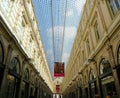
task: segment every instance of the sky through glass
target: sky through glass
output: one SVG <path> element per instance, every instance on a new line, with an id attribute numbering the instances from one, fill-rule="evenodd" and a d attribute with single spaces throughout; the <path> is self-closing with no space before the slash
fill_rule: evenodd
<path id="1" fill-rule="evenodd" d="M 46 54 L 48 61 L 49 67 L 51 71 L 53 77 L 54 66 L 54 62 L 57 61 L 61 61 L 65 62 L 65 66 L 66 66 L 69 58 L 72 47 L 77 30 L 80 20 L 80 19 L 82 15 L 82 11 L 86 0 L 33 0 L 34 5 L 36 14 L 38 21 L 39 26 L 42 38 L 46 53 Z M 64 41 L 63 48 L 62 50 L 61 46 L 62 48 L 62 41 Z M 53 36 L 53 31 L 54 33 L 54 39 Z M 54 45 L 53 42 L 53 38 L 54 40 Z M 51 3 L 52 1 L 52 5 Z"/>

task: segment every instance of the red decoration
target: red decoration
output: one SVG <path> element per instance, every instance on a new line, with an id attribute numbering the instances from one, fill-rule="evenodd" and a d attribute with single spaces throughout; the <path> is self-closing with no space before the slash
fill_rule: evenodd
<path id="1" fill-rule="evenodd" d="M 54 62 L 54 76 L 57 77 L 64 77 L 64 63 L 62 62 Z"/>

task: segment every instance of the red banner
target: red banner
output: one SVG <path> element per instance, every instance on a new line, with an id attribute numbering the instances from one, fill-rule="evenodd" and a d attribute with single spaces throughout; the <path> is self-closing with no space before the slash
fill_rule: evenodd
<path id="1" fill-rule="evenodd" d="M 54 62 L 54 76 L 57 77 L 64 77 L 64 63 L 62 62 Z"/>

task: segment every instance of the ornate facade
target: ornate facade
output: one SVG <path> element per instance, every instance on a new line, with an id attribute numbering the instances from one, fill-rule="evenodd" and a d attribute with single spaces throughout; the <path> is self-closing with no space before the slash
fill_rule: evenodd
<path id="1" fill-rule="evenodd" d="M 0 98 L 28 98 L 32 96 L 34 96 L 34 98 L 51 98 L 53 90 L 53 83 L 51 75 L 45 53 L 41 37 L 40 32 L 36 18 L 33 4 L 31 0 L 0 0 Z"/>
<path id="2" fill-rule="evenodd" d="M 95 98 L 95 96 L 100 96 L 100 98 L 105 98 L 109 95 L 113 98 L 120 98 L 120 0 L 86 0 L 86 4 L 85 4 L 83 13 L 79 26 L 70 57 L 66 70 L 66 75 L 63 81 L 62 86 L 62 91 L 64 98 Z"/>

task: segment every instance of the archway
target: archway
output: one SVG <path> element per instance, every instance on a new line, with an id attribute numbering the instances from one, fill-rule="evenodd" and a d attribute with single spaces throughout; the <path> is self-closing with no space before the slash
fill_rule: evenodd
<path id="1" fill-rule="evenodd" d="M 94 72 L 92 68 L 90 71 L 89 78 L 89 88 L 90 94 L 90 98 L 94 98 L 95 96 L 96 93 L 97 95 L 97 90 L 96 77 Z"/>
<path id="2" fill-rule="evenodd" d="M 115 98 L 119 98 L 117 96 L 114 80 L 114 78 L 113 78 L 111 66 L 108 60 L 104 58 L 103 57 L 100 63 L 99 70 L 100 77 L 99 75 L 100 81 L 101 95 L 102 98 L 105 98 L 109 95 L 112 97 L 114 93 Z"/>
<path id="3" fill-rule="evenodd" d="M 5 98 L 17 98 L 18 96 L 19 89 L 20 83 L 20 63 L 17 57 L 14 57 L 10 62 L 10 63 L 7 76 L 6 84 L 5 87 L 6 85 L 5 90 Z"/>

